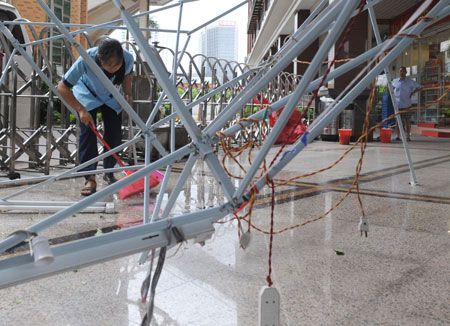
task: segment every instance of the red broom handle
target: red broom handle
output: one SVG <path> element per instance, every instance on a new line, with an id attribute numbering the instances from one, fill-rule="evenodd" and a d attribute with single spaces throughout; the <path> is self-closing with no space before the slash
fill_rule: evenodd
<path id="1" fill-rule="evenodd" d="M 95 127 L 92 123 L 89 123 L 89 126 L 91 129 L 108 150 L 111 150 L 111 147 L 110 147 L 99 133 Z M 125 165 L 122 161 L 116 154 L 117 153 L 114 153 L 112 154 L 117 161 L 121 167 L 125 167 Z"/>

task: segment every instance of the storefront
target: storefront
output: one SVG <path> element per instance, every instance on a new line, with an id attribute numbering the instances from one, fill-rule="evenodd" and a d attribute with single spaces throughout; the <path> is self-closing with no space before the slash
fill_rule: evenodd
<path id="1" fill-rule="evenodd" d="M 420 81 L 424 89 L 420 92 L 420 105 L 426 105 L 438 100 L 447 88 L 450 87 L 450 29 L 437 33 L 433 33 L 419 41 L 419 48 L 422 52 L 421 72 Z M 450 117 L 450 102 L 447 98 L 442 101 L 418 112 L 418 122 L 435 124 L 440 125 L 445 125 L 447 121 L 446 117 Z"/>
<path id="2" fill-rule="evenodd" d="M 412 98 L 413 105 L 429 105 L 438 100 L 447 88 L 450 87 L 450 21 L 448 19 L 437 23 L 423 32 L 421 36 L 414 41 L 396 61 L 395 65 L 391 68 L 396 75 L 399 67 L 404 66 L 407 68 L 407 75 L 424 86 L 421 92 L 414 94 Z M 450 117 L 450 101 L 446 98 L 440 102 L 419 110 L 412 114 L 411 120 L 415 124 L 431 127 L 449 125 Z M 396 32 L 396 27 L 404 22 L 407 17 L 403 16 L 394 22 L 391 26 L 391 34 Z"/>

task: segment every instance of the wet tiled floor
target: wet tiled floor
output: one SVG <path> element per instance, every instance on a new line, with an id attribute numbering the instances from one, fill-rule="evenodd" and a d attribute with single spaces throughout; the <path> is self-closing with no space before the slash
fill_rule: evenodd
<path id="1" fill-rule="evenodd" d="M 370 224 L 369 237 L 361 237 L 358 228 L 361 212 L 356 193 L 352 193 L 325 218 L 274 236 L 271 279 L 281 296 L 281 325 L 413 325 L 417 326 L 450 325 L 450 140 L 434 139 L 417 136 L 409 144 L 419 186 L 409 185 L 411 178 L 402 144 L 398 142 L 389 144 L 368 143 L 360 181 L 361 198 Z M 269 236 L 252 229 L 252 241 L 246 250 L 240 249 L 236 222 L 215 225 L 215 233 L 205 246 L 186 242 L 169 250 L 156 291 L 153 325 L 206 326 L 216 325 L 227 326 L 256 325 L 258 320 L 258 300 L 261 289 L 267 285 Z M 138 254 L 2 289 L 0 293 L 0 325 L 140 325 L 147 306 L 140 300 L 140 287 L 150 265 L 137 264 Z M 318 175 L 297 180 L 276 190 L 274 230 L 279 230 L 320 216 L 333 207 L 345 194 L 352 181 L 360 151 L 356 149 L 335 167 Z M 120 202 L 115 195 L 104 200 L 115 202 L 117 213 L 78 213 L 43 233 L 49 238 L 70 239 L 69 235 L 93 233 L 99 228 L 110 231 L 118 225 L 136 225 L 142 218 L 142 195 Z M 277 182 L 325 167 L 335 161 L 348 147 L 337 143 L 316 141 L 311 144 L 276 177 Z M 211 179 L 206 164 L 196 163 L 189 188 L 185 187 L 175 207 L 176 214 L 217 204 L 223 196 Z M 67 180 L 31 192 L 31 198 L 39 198 L 79 201 L 80 180 Z M 18 229 L 22 229 L 47 217 L 50 213 L 16 212 L 3 211 L 1 215 L 1 238 Z M 262 190 L 255 205 L 252 220 L 257 227 L 268 231 L 270 227 L 270 190 Z M 174 168 L 169 188 L 169 192 L 184 164 L 179 162 Z M 14 189 L 0 189 L 0 195 L 4 196 Z M 280 147 L 274 147 L 268 158 L 273 157 Z M 30 199 L 29 194 L 16 199 Z M 152 194 L 152 206 L 157 194 Z"/>

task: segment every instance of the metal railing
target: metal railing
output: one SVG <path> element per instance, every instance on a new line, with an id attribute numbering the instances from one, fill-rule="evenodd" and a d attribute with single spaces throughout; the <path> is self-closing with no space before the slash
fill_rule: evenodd
<path id="1" fill-rule="evenodd" d="M 32 70 L 27 74 L 27 67 L 18 63 L 16 51 L 12 52 L 4 35 L 0 32 L 0 45 L 5 54 L 4 62 L 12 61 L 11 66 L 3 72 L 0 96 L 0 169 L 8 171 L 6 176 L 12 179 L 19 177 L 18 171 L 25 170 L 48 174 L 51 168 L 78 165 L 77 141 L 78 137 L 77 119 L 51 91 L 36 71 Z M 192 55 L 186 52 L 185 59 L 177 70 L 176 84 L 182 99 L 187 104 L 193 104 L 190 110 L 197 123 L 203 127 L 216 118 L 233 99 L 255 76 L 255 72 L 249 73 L 250 67 L 242 63 L 211 57 L 200 54 Z M 125 40 L 124 47 L 131 48 L 136 55 L 133 79 L 134 103 L 133 107 L 141 118 L 147 119 L 154 109 L 162 90 L 151 70 L 143 59 L 139 47 L 134 43 Z M 55 85 L 76 59 L 66 39 L 62 38 L 61 65 L 55 65 L 50 57 L 51 42 L 30 45 L 31 56 L 40 69 Z M 282 72 L 259 94 L 272 102 L 294 91 L 300 77 Z M 133 146 L 126 147 L 119 155 L 128 162 L 137 162 L 144 157 L 144 142 L 140 141 Z M 249 102 L 226 127 L 230 127 L 239 119 L 251 115 L 264 107 L 253 102 Z M 140 131 L 133 122 L 125 116 L 123 130 L 123 141 L 131 139 Z M 34 25 L 26 25 L 34 39 L 41 40 L 50 37 L 52 27 L 46 25 L 38 34 Z M 156 116 L 158 120 L 170 115 L 172 104 L 168 99 L 164 98 Z M 172 61 L 175 53 L 172 49 L 155 45 L 158 54 L 169 56 Z M 96 46 L 102 38 L 92 41 L 86 33 L 81 33 L 87 47 Z M 200 98 L 218 88 L 222 88 L 216 95 L 199 102 Z M 256 126 L 255 141 L 261 142 L 261 123 Z M 236 143 L 241 144 L 246 141 L 240 132 L 233 137 Z M 246 74 L 237 84 L 227 84 L 231 80 Z M 156 133 L 167 133 L 167 124 L 163 124 Z M 187 141 L 185 137 L 177 143 L 184 145 Z M 14 22 L 29 22 L 21 19 Z M 103 129 L 99 123 L 98 129 Z M 167 141 L 164 145 L 168 149 Z"/>

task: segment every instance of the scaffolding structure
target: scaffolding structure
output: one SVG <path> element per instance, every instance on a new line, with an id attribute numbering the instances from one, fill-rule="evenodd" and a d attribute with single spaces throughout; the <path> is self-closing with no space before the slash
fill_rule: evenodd
<path id="1" fill-rule="evenodd" d="M 376 32 L 378 45 L 330 72 L 323 81 L 323 76 L 314 79 L 329 51 L 344 31 L 350 20 L 362 10 L 368 10 L 374 23 L 373 6 L 380 1 L 337 0 L 328 5 L 328 0 L 322 2 L 277 53 L 256 67 L 248 68 L 213 90 L 202 94 L 199 98 L 188 104 L 178 92 L 176 68 L 170 76 L 161 62 L 157 48 L 150 46 L 130 13 L 123 8 L 120 0 L 112 0 L 120 11 L 122 20 L 133 37 L 142 58 L 147 63 L 152 74 L 163 90 L 146 121 L 141 118 L 111 83 L 74 37 L 75 32 L 71 32 L 57 18 L 42 0 L 37 0 L 62 34 L 55 38 L 61 38 L 79 53 L 122 107 L 139 132 L 129 140 L 120 146 L 72 169 L 51 177 L 33 187 L 39 186 L 71 175 L 83 167 L 130 146 L 144 138 L 145 163 L 136 172 L 78 202 L 71 204 L 42 221 L 29 227 L 23 232 L 18 232 L 0 242 L 0 254 L 28 239 L 30 234 L 37 234 L 142 178 L 145 182 L 143 224 L 103 235 L 53 247 L 54 262 L 37 268 L 31 255 L 25 254 L 0 260 L 0 288 L 6 287 L 61 272 L 141 252 L 141 264 L 148 260 L 150 249 L 169 248 L 181 241 L 192 239 L 196 242 L 203 242 L 214 233 L 213 223 L 232 213 L 248 202 L 255 191 L 259 191 L 321 133 L 323 129 L 347 107 L 412 42 L 414 35 L 418 35 L 437 20 L 450 15 L 450 0 L 440 0 L 428 12 L 425 18 L 413 23 L 433 1 L 426 0 L 395 37 L 382 41 Z M 260 177 L 259 170 L 265 158 L 302 98 L 317 89 L 321 84 L 344 74 L 362 64 L 367 65 L 349 86 L 335 100 L 329 108 L 314 120 L 300 139 L 296 142 Z M 219 142 L 218 133 L 229 136 L 239 133 L 243 127 L 259 123 L 269 114 L 284 107 L 277 121 L 266 137 L 247 172 L 238 185 L 233 183 L 219 160 L 215 149 Z M 324 35 L 318 51 L 303 76 L 297 80 L 291 92 L 278 98 L 266 108 L 251 115 L 249 119 L 236 123 L 236 116 L 271 82 L 314 41 Z M 174 215 L 172 211 L 197 161 L 205 161 L 226 200 L 216 206 L 189 213 Z M 207 125 L 199 125 L 192 117 L 191 108 L 220 94 L 229 87 L 234 87 L 236 93 L 229 103 L 222 101 Z M 41 79 L 47 83 L 52 93 L 59 95 L 52 82 L 13 36 L 6 25 L 0 22 L 0 30 L 14 47 L 14 51 L 23 55 Z M 149 212 L 149 175 L 156 170 L 164 168 L 166 172 L 153 213 Z M 173 53 L 174 67 L 178 67 L 185 53 L 186 48 L 192 34 L 231 11 L 249 2 L 244 0 L 241 4 L 188 32 L 186 43 L 179 46 L 180 24 L 177 31 L 177 45 Z M 185 156 L 189 156 L 164 208 L 161 199 L 167 188 L 173 164 Z M 189 135 L 190 143 L 175 149 L 175 120 L 177 116 Z M 170 122 L 171 136 L 168 149 L 160 143 L 154 131 L 164 122 Z M 169 103 L 173 111 L 159 122 L 153 122 L 163 103 Z M 157 149 L 161 157 L 155 161 L 151 159 L 149 148 Z M 189 0 L 177 2 L 180 22 L 184 5 L 188 5 Z M 0 200 L 5 204 L 19 191 Z M 45 39 L 32 42 L 36 44 L 49 41 Z M 104 28 L 105 24 L 89 28 Z"/>
<path id="2" fill-rule="evenodd" d="M 41 77 L 44 73 L 53 84 L 57 83 L 75 60 L 71 45 L 65 38 L 51 37 L 56 28 L 54 23 L 30 22 L 20 18 L 3 24 L 18 33 L 18 25 L 28 29 L 33 38 L 40 41 L 22 45 L 40 69 L 41 75 L 32 69 L 20 56 L 3 33 L 0 33 L 0 48 L 4 50 L 4 65 L 0 78 L 2 91 L 0 93 L 0 169 L 7 172 L 5 176 L 15 182 L 0 181 L 0 186 L 20 184 L 20 172 L 49 175 L 52 169 L 68 168 L 78 163 L 78 126 L 77 115 L 73 115 L 50 89 Z M 180 62 L 176 76 L 176 88 L 179 89 L 181 98 L 191 110 L 195 109 L 198 114 L 194 117 L 197 123 L 204 127 L 220 113 L 234 96 L 252 79 L 254 72 L 246 64 L 185 52 L 183 62 Z M 134 42 L 124 41 L 123 46 L 133 51 L 136 57 L 132 82 L 133 96 L 133 108 L 142 119 L 147 119 L 156 104 L 160 87 L 156 78 L 145 62 L 139 47 Z M 280 99 L 284 93 L 291 93 L 296 85 L 299 77 L 282 71 L 261 94 L 272 101 Z M 164 97 L 153 127 L 157 135 L 164 132 L 170 120 L 171 102 Z M 72 35 L 79 35 L 81 44 L 87 48 L 95 46 L 106 36 L 101 37 L 94 42 L 87 32 L 98 26 L 75 24 L 64 24 L 69 29 L 79 29 Z M 142 138 L 134 147 L 128 146 L 122 149 L 118 155 L 125 161 L 135 162 L 144 157 L 144 146 Z M 124 116 L 123 141 L 131 140 L 140 130 L 133 121 Z M 51 43 L 57 41 L 65 44 L 61 49 L 61 63 L 55 64 L 51 59 Z M 173 49 L 159 45 L 155 42 L 153 48 L 159 57 L 166 57 L 173 60 L 175 54 Z M 116 26 L 117 20 L 101 25 L 101 30 L 120 30 L 126 27 Z M 243 110 L 236 115 L 235 121 L 248 114 Z M 234 142 L 241 144 L 244 140 L 237 133 Z M 249 102 L 250 112 L 258 109 L 253 102 Z M 204 96 L 214 90 L 218 90 L 215 96 Z M 160 10 L 153 10 L 142 14 L 150 14 Z M 207 69 L 211 72 L 211 78 L 206 75 Z M 240 82 L 229 82 L 238 77 Z M 182 123 L 177 123 L 176 128 L 182 128 Z M 37 27 L 42 27 L 41 31 L 37 33 Z M 102 125 L 98 124 L 97 128 L 101 131 Z M 19 123 L 25 116 L 26 122 Z M 168 143 L 162 143 L 167 150 Z M 164 7 L 168 10 L 174 5 Z M 35 178 L 36 182 L 44 178 Z M 19 34 L 12 34 L 18 39 Z M 141 32 L 149 32 L 142 28 Z"/>

